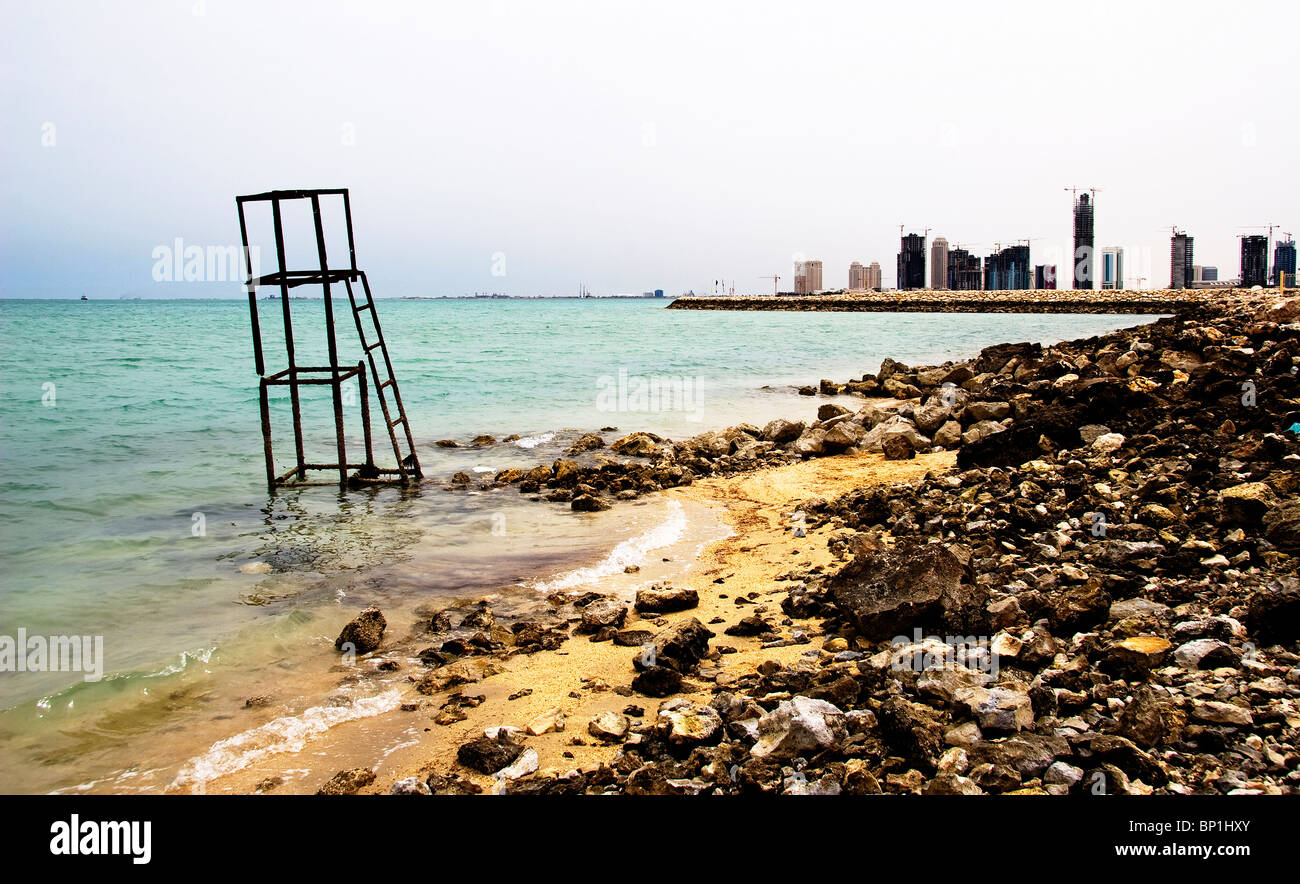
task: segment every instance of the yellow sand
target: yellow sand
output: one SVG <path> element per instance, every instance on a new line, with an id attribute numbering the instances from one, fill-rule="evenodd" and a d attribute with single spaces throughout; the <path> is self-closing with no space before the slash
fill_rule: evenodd
<path id="1" fill-rule="evenodd" d="M 829 500 L 866 485 L 915 481 L 928 472 L 941 472 L 953 467 L 954 454 L 945 451 L 906 461 L 885 461 L 880 454 L 849 454 L 806 461 L 736 477 L 711 479 L 663 492 L 720 507 L 734 534 L 707 547 L 685 583 L 699 592 L 699 607 L 643 621 L 632 611 L 625 627 L 656 631 L 678 620 L 697 617 L 717 634 L 710 646 L 738 649 L 720 659 L 721 680 L 751 672 L 764 660 L 792 661 L 823 641 L 813 624 L 794 623 L 807 628 L 813 644 L 762 650 L 758 638 L 725 636 L 723 629 L 757 612 L 778 622 L 785 616 L 779 606 L 790 584 L 774 578 L 795 568 L 830 564 L 825 525 L 798 539 L 791 532 L 789 515 L 800 502 L 817 496 Z M 494 780 L 456 764 L 456 748 L 497 724 L 524 727 L 536 716 L 558 706 L 567 716 L 566 730 L 527 738 L 527 745 L 538 752 L 541 770 L 584 769 L 612 759 L 618 745 L 603 744 L 587 733 L 588 721 L 602 711 L 621 712 L 628 704 L 644 707 L 646 719 L 653 717 L 661 700 L 638 695 L 622 696 L 612 689 L 631 685 L 636 648 L 593 642 L 581 635 L 569 639 L 560 650 L 519 656 L 500 663 L 506 671 L 460 689 L 467 695 L 484 695 L 480 706 L 464 709 L 467 719 L 443 727 L 432 722 L 446 696 L 408 698 L 423 703 L 419 712 L 394 711 L 383 716 L 408 728 L 418 724 L 419 736 L 384 759 L 375 784 L 364 791 L 386 792 L 394 781 L 409 776 L 426 777 L 430 772 L 455 773 L 491 790 Z M 259 765 L 210 784 L 209 791 L 252 791 L 259 780 L 281 769 L 294 769 L 296 758 L 282 756 L 271 764 Z M 376 727 L 374 722 L 342 724 L 322 740 L 327 746 L 309 744 L 305 751 L 336 750 L 351 727 Z M 314 791 L 330 774 L 316 774 L 284 783 L 276 792 Z M 687 679 L 686 692 L 703 703 L 710 697 L 712 684 Z M 735 605 L 734 598 L 752 592 L 760 593 L 753 604 Z M 526 687 L 533 693 L 511 701 L 508 696 Z M 330 756 L 347 757 L 347 753 L 329 751 Z"/>

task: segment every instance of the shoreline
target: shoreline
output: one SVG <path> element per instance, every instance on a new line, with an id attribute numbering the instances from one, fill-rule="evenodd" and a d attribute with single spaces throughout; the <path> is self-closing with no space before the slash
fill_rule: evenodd
<path id="1" fill-rule="evenodd" d="M 673 300 L 666 309 L 695 310 L 851 312 L 990 313 L 1145 314 L 1150 315 L 1172 314 L 1212 304 L 1227 296 L 1242 293 L 1241 289 L 1215 288 L 1190 290 L 1056 290 L 956 291 L 938 290 L 847 292 L 834 294 L 712 297 L 684 297 Z"/>
<path id="2" fill-rule="evenodd" d="M 652 790 L 674 793 L 727 789 L 726 783 L 701 781 L 707 772 L 698 766 L 682 771 L 687 762 L 670 748 L 684 708 L 692 719 L 725 717 L 725 725 L 712 729 L 708 739 L 697 742 L 700 750 L 715 754 L 726 747 L 730 758 L 761 730 L 768 719 L 786 709 L 793 694 L 789 691 L 772 691 L 770 688 L 785 681 L 803 682 L 807 686 L 807 676 L 820 668 L 835 674 L 841 692 L 846 679 L 857 680 L 858 691 L 880 681 L 878 669 L 866 668 L 861 661 L 869 655 L 874 643 L 858 632 L 862 622 L 855 626 L 845 624 L 856 620 L 854 614 L 826 601 L 835 594 L 825 578 L 845 560 L 890 554 L 902 534 L 917 533 L 918 526 L 895 518 L 892 526 L 880 534 L 879 509 L 868 507 L 877 519 L 877 527 L 864 535 L 860 529 L 866 527 L 860 504 L 867 498 L 880 498 L 881 489 L 872 482 L 872 477 L 909 475 L 915 481 L 928 481 L 933 486 L 936 480 L 962 486 L 968 473 L 981 473 L 981 482 L 1001 472 L 1016 471 L 1012 463 L 1016 458 L 1027 454 L 1027 459 L 1019 463 L 1048 465 L 1031 471 L 1036 476 L 1053 473 L 1055 459 L 1045 448 L 1037 458 L 1026 448 L 1028 427 L 1017 426 L 1017 421 L 1026 422 L 1018 410 L 1015 416 L 1005 418 L 1007 425 L 979 438 L 961 439 L 955 451 L 898 454 L 896 462 L 879 454 L 803 452 L 801 456 L 813 458 L 766 466 L 757 462 L 728 475 L 705 477 L 679 488 L 670 488 L 662 492 L 682 498 L 725 505 L 725 517 L 739 534 L 713 543 L 700 556 L 697 572 L 685 582 L 687 589 L 695 589 L 699 602 L 680 613 L 638 618 L 634 611 L 627 611 L 627 629 L 646 628 L 651 634 L 698 620 L 712 624 L 707 653 L 698 661 L 689 661 L 681 666 L 685 689 L 670 693 L 666 698 L 649 698 L 625 684 L 635 671 L 629 663 L 637 649 L 605 641 L 589 641 L 589 635 L 575 634 L 563 640 L 558 649 L 537 650 L 534 654 L 498 653 L 503 673 L 474 678 L 456 693 L 437 693 L 439 705 L 449 696 L 472 699 L 470 703 L 452 702 L 455 721 L 428 726 L 423 733 L 431 734 L 435 746 L 421 745 L 428 741 L 415 731 L 427 724 L 426 704 L 403 712 L 389 712 L 384 716 L 414 718 L 410 743 L 385 752 L 380 776 L 372 776 L 365 784 L 358 785 L 355 777 L 345 777 L 326 791 L 387 792 L 396 789 L 442 792 L 491 791 L 505 783 L 506 791 L 637 791 L 634 774 L 653 768 L 658 778 Z M 1115 713 L 1111 726 L 1100 725 L 1097 733 L 1089 733 L 1092 725 L 1081 715 L 1064 717 L 1064 703 L 1079 707 L 1078 693 L 1073 687 L 1051 687 L 1049 699 L 1043 695 L 1043 689 L 1035 685 L 1047 672 L 1045 669 L 1031 679 L 1013 679 L 1009 687 L 989 691 L 977 680 L 963 689 L 983 692 L 984 702 L 999 691 L 1009 695 L 1010 709 L 998 709 L 982 718 L 977 705 L 972 707 L 976 719 L 987 725 L 985 737 L 976 737 L 973 743 L 952 731 L 970 730 L 967 723 L 943 733 L 944 744 L 932 748 L 943 750 L 943 745 L 949 748 L 941 753 L 922 747 L 923 760 L 916 759 L 916 735 L 901 739 L 893 732 L 899 724 L 893 719 L 929 721 L 929 725 L 921 724 L 922 730 L 936 727 L 934 708 L 922 708 L 927 696 L 916 696 L 917 678 L 903 679 L 891 689 L 901 688 L 904 696 L 902 712 L 898 706 L 881 705 L 879 700 L 870 700 L 860 713 L 851 710 L 848 728 L 855 733 L 850 739 L 882 739 L 910 761 L 905 769 L 889 770 L 888 764 L 875 771 L 851 764 L 847 768 L 826 771 L 819 782 L 828 790 L 959 792 L 1014 791 L 1065 792 L 1077 786 L 1077 779 L 1069 783 L 1059 781 L 1061 776 L 1068 780 L 1075 770 L 1086 772 L 1083 767 L 1070 764 L 1094 755 L 1098 739 L 1112 749 L 1104 753 L 1110 765 L 1104 771 L 1116 784 L 1116 788 L 1144 794 L 1151 791 L 1153 785 L 1175 791 L 1196 789 L 1170 778 L 1163 762 L 1153 761 L 1155 751 L 1164 741 L 1163 736 L 1145 750 L 1128 737 L 1117 734 L 1117 729 L 1133 729 L 1123 722 L 1127 706 L 1135 705 L 1135 699 L 1112 695 L 1108 687 L 1094 703 L 1104 712 Z M 1158 624 L 1149 619 L 1130 624 L 1121 617 L 1121 625 L 1130 632 L 1138 631 L 1130 636 L 1112 635 L 1105 649 L 1117 658 L 1118 663 L 1098 654 L 1095 638 L 1091 647 L 1079 648 L 1079 635 L 1050 635 L 1056 625 L 1050 615 L 1043 624 L 1024 619 L 1039 605 L 1038 611 L 1051 614 L 1054 603 L 1031 600 L 1027 594 L 1024 612 L 1009 602 L 1015 602 L 1015 593 L 1009 597 L 995 592 L 989 611 L 997 606 L 995 619 L 1002 628 L 994 637 L 1004 651 L 1014 648 L 1012 672 L 1022 675 L 1021 667 L 1035 659 L 1033 653 L 1023 653 L 1022 648 L 1040 642 L 1058 648 L 1054 656 L 1035 661 L 1039 670 L 1045 663 L 1049 670 L 1063 662 L 1059 657 L 1082 650 L 1084 656 L 1069 659 L 1075 666 L 1081 658 L 1086 667 L 1102 665 L 1102 678 L 1123 684 L 1123 679 L 1113 673 L 1130 674 L 1139 671 L 1148 679 L 1159 664 L 1169 664 L 1170 652 L 1175 648 L 1169 640 L 1155 633 L 1161 632 L 1175 639 L 1171 614 L 1160 615 L 1156 620 L 1166 617 L 1171 621 Z M 524 728 L 539 715 L 557 707 L 568 716 L 565 731 L 526 737 L 511 734 L 490 742 L 504 742 L 514 761 L 504 778 L 476 772 L 462 762 L 494 748 L 480 745 L 466 755 L 464 747 L 483 742 L 483 729 L 502 726 Z M 1149 691 L 1140 698 L 1157 710 L 1159 721 L 1176 720 L 1182 715 L 1183 724 L 1177 729 L 1182 732 L 1190 714 L 1195 723 L 1188 730 L 1200 738 L 1208 728 L 1220 746 L 1227 728 L 1229 738 L 1250 716 L 1239 711 L 1244 704 L 1228 703 L 1233 708 L 1208 707 L 1199 698 L 1170 705 L 1168 697 L 1151 699 Z M 1151 348 L 1120 354 L 1135 357 L 1116 368 L 1108 364 L 1106 370 L 1132 379 L 1125 385 L 1137 394 L 1168 385 L 1171 391 L 1206 373 L 1200 368 L 1210 360 L 1195 356 L 1196 366 L 1188 356 L 1175 351 L 1155 351 L 1157 377 L 1161 379 L 1147 380 L 1140 371 L 1128 370 L 1153 352 Z M 1021 373 L 1039 362 L 1043 352 L 1078 349 L 1081 344 L 1091 344 L 1096 351 L 1098 342 L 1146 337 L 1143 332 L 1168 333 L 1168 323 L 1135 327 L 1084 342 L 1063 342 L 1059 347 L 1025 348 L 1025 344 L 986 348 L 978 359 L 968 361 L 975 369 L 981 362 L 996 357 L 1002 364 L 994 368 L 997 375 L 1014 375 L 1016 382 L 1022 381 Z M 1040 751 L 1045 744 L 1057 754 L 1062 765 L 1069 770 L 1044 779 L 1045 769 L 1029 765 L 1016 776 L 990 773 L 969 762 L 974 752 L 979 749 L 989 758 L 1008 743 L 1034 738 Z M 725 591 L 733 579 L 755 587 L 744 591 L 757 593 L 755 609 L 766 604 L 765 615 L 782 621 L 781 628 L 769 631 L 769 641 L 756 643 L 752 636 L 734 638 L 722 632 L 727 626 L 737 626 L 738 611 L 732 593 Z M 1210 647 L 1212 662 L 1223 664 L 1209 669 L 1198 664 L 1190 668 L 1198 674 L 1201 671 L 1218 673 L 1207 678 L 1218 678 L 1234 659 L 1229 641 L 1240 643 L 1247 634 L 1238 619 L 1217 627 L 1211 621 L 1187 621 L 1199 624 L 1197 629 L 1182 629 L 1182 637 L 1193 636 L 1193 643 L 1217 641 L 1229 648 Z M 1283 714 L 1283 722 L 1289 722 L 1295 712 L 1292 697 L 1300 692 L 1290 685 L 1300 682 L 1300 670 L 1294 669 L 1295 654 L 1283 650 L 1272 659 L 1252 658 L 1247 674 L 1275 680 L 1259 690 L 1273 690 L 1280 684 L 1281 701 L 1292 711 Z M 1084 583 L 1082 587 L 1071 586 L 1073 578 L 1053 587 L 1066 597 L 1083 589 L 1092 590 L 1090 617 L 1101 618 L 1076 622 L 1061 614 L 1064 623 L 1095 628 L 1106 623 L 1104 614 L 1096 614 L 1103 596 L 1109 608 L 1118 600 L 1107 593 L 1106 589 L 1141 588 L 1133 585 L 1134 578 L 1127 572 L 1128 564 L 1118 564 L 1115 585 Z M 799 547 L 783 526 L 771 524 L 773 511 L 784 513 L 801 500 L 825 498 L 806 507 L 813 515 L 807 536 L 798 540 L 797 544 L 808 543 L 802 562 L 787 557 Z M 1209 312 L 1197 322 L 1204 321 L 1212 333 L 1213 323 L 1245 325 L 1249 312 L 1268 313 L 1268 299 L 1246 297 Z M 817 595 L 817 600 L 801 613 L 809 615 L 784 618 L 772 605 L 787 588 L 779 578 L 796 566 L 812 592 L 788 594 L 781 607 L 800 611 L 806 595 Z M 623 717 L 628 706 L 639 707 L 642 714 L 628 717 L 616 729 L 620 736 L 601 739 L 588 734 L 587 722 L 605 712 L 608 719 Z M 1214 356 L 1239 362 L 1254 355 L 1250 350 L 1220 353 L 1232 349 L 1219 342 L 1234 343 L 1220 332 L 1218 338 L 1208 333 L 1209 340 L 1217 342 L 1205 346 Z M 750 702 L 756 718 L 732 718 L 726 697 L 744 692 L 753 696 Z M 1262 563 L 1283 574 L 1295 571 L 1290 556 L 1268 557 L 1266 543 L 1259 553 Z M 215 786 L 250 792 L 254 788 L 252 772 L 214 783 Z M 1063 370 L 1048 376 L 1046 389 L 1057 390 L 1078 382 L 1078 377 Z M 766 561 L 758 549 L 763 546 L 792 543 L 787 552 L 774 561 Z M 1291 746 L 1296 723 L 1286 724 L 1281 736 L 1269 738 L 1274 745 Z M 910 423 L 924 402 L 924 407 L 931 406 L 938 383 L 931 384 L 931 402 L 920 398 L 903 419 Z M 1214 561 L 1215 555 L 1206 555 L 1211 568 L 1230 568 L 1242 561 L 1242 554 L 1235 554 L 1232 560 Z M 838 698 L 846 709 L 856 704 L 852 700 L 819 690 L 801 691 L 799 695 Z M 911 486 L 894 486 L 882 492 L 886 499 L 898 499 L 912 493 Z M 1256 629 L 1258 619 L 1247 616 L 1249 605 L 1238 604 L 1230 610 L 1235 616 L 1251 621 L 1250 629 Z M 799 642 L 770 644 L 770 636 L 778 633 L 788 639 L 797 629 L 804 632 Z M 487 657 L 464 657 L 483 671 L 497 668 Z M 788 771 L 775 773 L 778 791 L 790 791 Z M 1055 743 L 1050 734 L 1044 735 L 1042 727 L 1070 732 Z M 1093 450 L 1093 442 L 1084 441 L 1088 464 L 1102 455 Z M 964 717 L 957 714 L 962 703 L 941 712 L 955 722 Z M 1271 750 L 1275 766 L 1289 763 L 1290 756 Z M 1242 788 L 1247 792 L 1269 790 L 1244 778 Z M 1139 618 L 1150 615 L 1136 597 L 1131 605 Z M 756 505 L 755 499 L 764 497 L 757 489 L 775 484 L 764 503 Z M 530 694 L 509 698 L 525 682 L 532 687 Z M 998 716 L 1011 716 L 1015 727 L 1002 729 Z M 1156 538 L 1170 544 L 1168 521 Z M 682 700 L 686 705 L 668 707 L 656 718 L 654 709 Z M 767 684 L 767 699 L 753 693 L 755 687 Z M 1175 352 L 1178 367 L 1163 359 L 1166 352 Z M 769 510 L 760 517 L 746 509 L 766 506 Z M 330 736 L 341 741 L 350 725 L 342 725 L 339 733 Z M 1125 445 L 1124 437 L 1118 433 L 1101 433 L 1100 436 L 1119 436 L 1118 447 Z M 771 770 L 766 771 L 767 783 L 760 790 L 771 791 Z M 311 792 L 311 783 L 292 784 L 295 792 L 299 787 Z M 1005 438 L 989 441 L 990 436 L 1013 430 Z M 1257 590 L 1248 600 L 1254 606 L 1263 590 Z M 1134 420 L 1135 414 L 1115 415 L 1124 422 Z M 1256 699 L 1243 706 L 1267 704 L 1273 701 Z M 1195 556 L 1215 545 L 1193 547 Z M 1033 718 L 1047 719 L 1036 732 Z M 954 475 L 949 466 L 955 458 L 960 468 Z M 735 647 L 736 653 L 717 653 L 717 649 Z M 1276 358 L 1269 364 L 1275 373 L 1281 365 Z M 1137 523 L 1136 536 L 1142 536 L 1146 526 Z M 1160 602 L 1151 602 L 1166 612 L 1173 610 Z M 941 708 L 953 703 L 951 690 Z M 797 777 L 796 791 L 808 784 Z M 1115 543 L 1136 543 L 1139 547 L 1146 541 L 1115 541 Z M 1034 368 L 1024 375 L 1026 380 L 1041 368 Z M 1191 615 L 1195 612 L 1179 608 L 1179 615 Z M 570 610 L 569 622 L 573 623 L 578 612 Z M 1181 549 L 1194 542 L 1205 543 L 1194 536 Z M 829 542 L 833 534 L 838 539 L 838 548 Z M 784 482 L 786 476 L 800 477 L 798 481 Z M 716 575 L 724 580 L 721 586 L 713 583 Z M 1243 665 L 1240 651 L 1237 651 L 1237 666 Z M 276 790 L 276 786 L 264 784 L 264 791 Z M 1295 340 L 1294 329 L 1283 339 Z M 1266 330 L 1276 334 L 1276 321 Z M 1186 651 L 1186 642 L 1178 648 L 1180 656 Z M 933 467 L 946 475 L 930 475 Z M 1072 597 L 1068 604 L 1077 605 L 1081 601 Z M 845 549 L 851 547 L 853 554 L 846 557 Z M 814 489 L 825 487 L 825 493 L 816 493 Z M 839 475 L 839 485 L 829 477 Z M 1016 691 L 1023 691 L 1023 704 Z M 1230 575 L 1235 580 L 1241 577 L 1239 573 Z M 708 713 L 707 709 L 719 709 L 720 712 Z M 666 776 L 675 771 L 683 776 Z M 844 422 L 844 415 L 832 415 Z M 1180 552 L 1180 561 L 1189 558 Z M 836 723 L 841 728 L 844 726 L 838 717 Z M 981 422 L 992 420 L 992 416 L 981 419 Z M 1145 559 L 1134 559 L 1139 566 Z M 899 382 L 899 377 L 884 379 Z M 693 769 L 694 776 L 684 776 Z M 1292 351 L 1281 349 L 1281 355 Z M 695 738 L 683 737 L 689 743 Z M 1294 301 L 1289 309 L 1294 314 Z M 1007 466 L 997 465 L 1001 459 Z"/>

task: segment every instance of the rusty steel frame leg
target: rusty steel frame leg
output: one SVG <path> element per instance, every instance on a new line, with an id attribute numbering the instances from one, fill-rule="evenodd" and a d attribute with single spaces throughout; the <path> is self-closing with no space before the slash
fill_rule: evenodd
<path id="1" fill-rule="evenodd" d="M 261 426 L 264 442 L 265 466 L 269 491 L 274 495 L 276 487 L 276 480 L 272 442 L 271 425 L 268 395 L 268 386 L 266 380 L 262 378 L 259 384 L 259 400 L 261 419 Z"/>
<path id="2" fill-rule="evenodd" d="M 375 475 L 375 466 L 373 454 L 373 444 L 370 420 L 370 413 L 368 397 L 368 385 L 367 381 L 365 363 L 362 361 L 357 364 L 364 439 L 366 472 L 372 476 Z"/>
<path id="3" fill-rule="evenodd" d="M 272 199 L 273 225 L 279 271 L 281 275 L 280 287 L 282 308 L 285 328 L 285 341 L 290 383 L 290 390 L 297 470 L 298 481 L 306 481 L 306 471 L 301 419 L 301 409 L 291 312 L 287 281 L 283 275 L 286 270 L 286 260 L 281 212 L 279 199 Z"/>

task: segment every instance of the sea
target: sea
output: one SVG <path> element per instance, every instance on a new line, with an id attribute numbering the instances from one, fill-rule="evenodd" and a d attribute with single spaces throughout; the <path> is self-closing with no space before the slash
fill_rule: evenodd
<path id="1" fill-rule="evenodd" d="M 488 602 L 508 616 L 542 609 L 547 593 L 587 587 L 630 592 L 643 583 L 685 576 L 702 547 L 728 531 L 715 512 L 655 494 L 592 514 L 529 499 L 515 488 L 455 490 L 448 481 L 456 472 L 487 479 L 501 469 L 551 463 L 581 434 L 603 430 L 607 442 L 639 429 L 678 439 L 742 422 L 812 418 L 827 396 L 799 396 L 798 387 L 873 373 L 886 356 L 911 364 L 938 364 L 1007 341 L 1059 342 L 1134 325 L 1135 318 L 1115 315 L 934 314 L 673 311 L 663 299 L 380 299 L 376 307 L 426 479 L 419 487 L 374 486 L 342 491 L 337 485 L 267 490 L 249 310 L 246 300 L 68 300 L 0 299 L 0 792 L 194 792 L 268 755 L 282 754 L 286 766 L 311 753 L 314 738 L 347 721 L 384 714 L 400 704 L 402 672 L 385 681 L 347 679 L 333 644 L 341 626 L 367 605 L 379 605 L 396 637 L 433 611 Z M 325 303 L 321 298 L 290 300 L 298 365 L 326 364 Z M 332 401 L 327 387 L 306 388 L 302 406 L 307 462 L 334 460 Z M 282 303 L 257 301 L 268 372 L 285 367 Z M 285 387 L 270 402 L 278 473 L 291 467 L 292 431 Z M 341 362 L 354 365 L 364 357 L 346 300 L 334 301 L 334 321 Z M 358 390 L 343 390 L 350 461 L 359 459 L 362 443 Z M 377 463 L 394 464 L 371 382 L 370 397 Z M 42 644 L 50 650 L 43 663 L 20 652 Z M 506 441 L 470 446 L 482 434 Z"/>

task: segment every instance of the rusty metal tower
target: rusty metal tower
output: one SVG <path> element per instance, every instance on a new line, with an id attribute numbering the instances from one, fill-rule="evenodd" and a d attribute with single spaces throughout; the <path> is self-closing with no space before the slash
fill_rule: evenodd
<path id="1" fill-rule="evenodd" d="M 335 481 L 307 481 L 308 471 L 338 471 L 338 486 L 391 482 L 417 482 L 422 476 L 411 430 L 365 272 L 357 268 L 348 189 L 274 191 L 236 197 L 244 254 L 255 364 L 260 377 L 259 396 L 268 489 L 294 485 L 333 485 Z M 297 364 L 289 291 L 301 285 L 321 285 L 329 365 L 301 366 Z M 310 463 L 305 460 L 300 387 L 325 384 L 331 387 L 337 459 L 334 463 Z M 310 269 L 290 269 L 286 264 L 285 234 L 281 206 L 286 201 L 308 200 L 313 218 L 318 267 Z M 256 295 L 260 286 L 278 286 L 282 310 L 287 367 L 267 374 Z M 295 448 L 295 465 L 281 474 L 275 471 L 268 390 L 273 386 L 289 387 Z M 268 202 L 277 257 L 276 271 L 255 277 L 245 209 Z M 340 364 L 334 324 L 333 285 L 344 285 L 365 360 L 346 366 Z M 348 256 L 344 267 L 330 267 L 321 208 L 322 198 L 340 198 L 346 227 Z M 363 461 L 349 461 L 345 439 L 343 383 L 357 377 L 365 452 Z M 390 467 L 379 467 L 374 462 L 367 378 L 367 363 L 397 465 Z M 367 312 L 374 336 L 368 336 L 362 314 Z M 354 285 L 359 283 L 365 300 L 359 303 Z M 400 438 L 395 429 L 400 425 L 404 431 Z"/>

